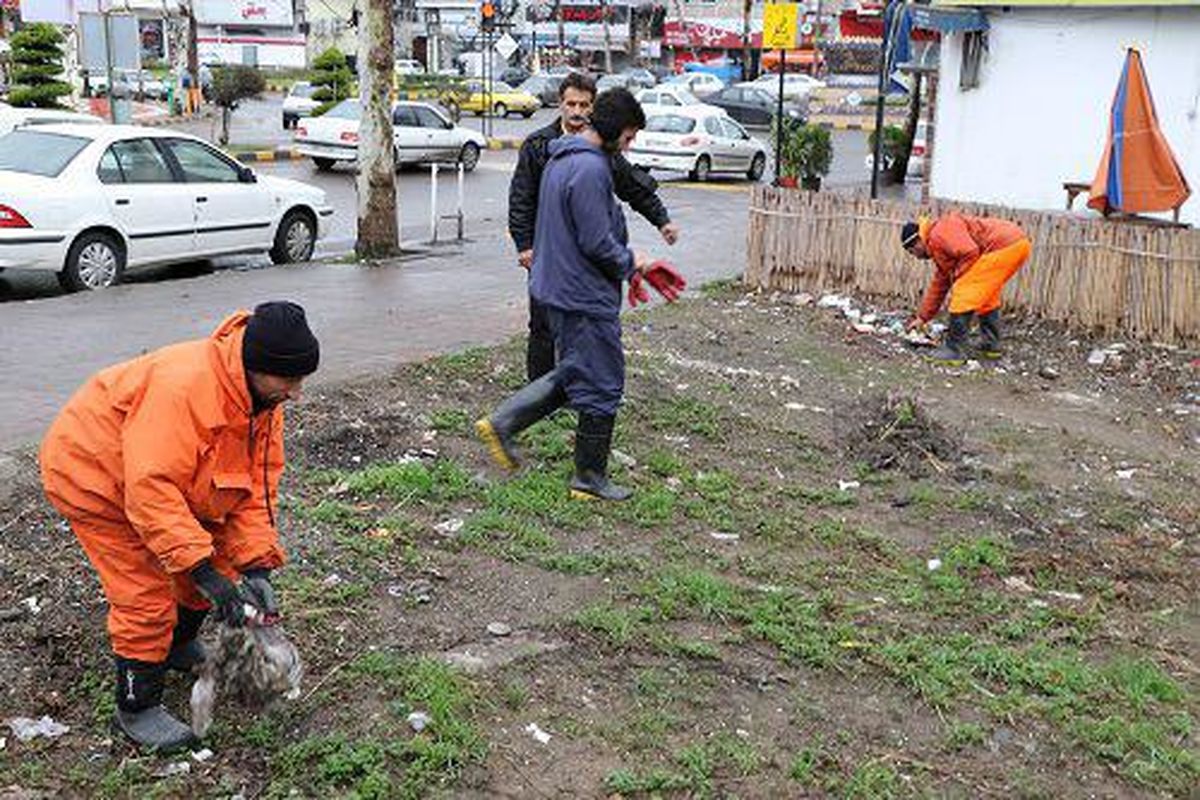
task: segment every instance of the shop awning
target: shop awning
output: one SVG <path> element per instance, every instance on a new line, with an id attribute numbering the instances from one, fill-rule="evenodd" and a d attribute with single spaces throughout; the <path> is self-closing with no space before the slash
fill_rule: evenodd
<path id="1" fill-rule="evenodd" d="M 910 5 L 909 10 L 914 28 L 938 31 L 942 33 L 977 31 L 986 31 L 989 27 L 986 15 L 978 9 L 960 9 L 942 8 L 919 5 Z"/>
<path id="2" fill-rule="evenodd" d="M 818 63 L 819 58 L 818 51 L 807 49 L 794 49 L 786 51 L 786 66 L 793 66 L 810 67 Z M 763 51 L 761 58 L 761 66 L 763 70 L 775 70 L 778 66 L 780 61 L 778 49 L 769 51 Z"/>

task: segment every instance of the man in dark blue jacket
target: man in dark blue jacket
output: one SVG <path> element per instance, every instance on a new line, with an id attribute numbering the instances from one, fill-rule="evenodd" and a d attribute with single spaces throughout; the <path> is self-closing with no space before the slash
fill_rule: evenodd
<path id="1" fill-rule="evenodd" d="M 608 482 L 607 465 L 616 413 L 624 391 L 624 363 L 619 316 L 623 283 L 648 266 L 647 258 L 630 250 L 624 218 L 613 191 L 612 157 L 627 149 L 646 119 L 636 99 L 626 89 L 613 89 L 598 96 L 589 128 L 580 135 L 563 137 L 549 144 L 550 159 L 541 179 L 530 281 L 530 296 L 545 308 L 553 332 L 558 366 L 511 396 L 488 418 L 479 420 L 475 427 L 496 461 L 507 470 L 517 468 L 514 439 L 520 431 L 567 403 L 579 413 L 571 496 L 582 499 L 626 500 L 632 492 Z"/>

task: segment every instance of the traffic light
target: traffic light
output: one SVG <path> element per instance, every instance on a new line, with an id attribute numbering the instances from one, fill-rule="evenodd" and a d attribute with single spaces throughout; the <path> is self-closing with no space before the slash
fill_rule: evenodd
<path id="1" fill-rule="evenodd" d="M 496 17 L 496 6 L 489 0 L 485 0 L 482 5 L 481 10 L 481 26 L 484 31 L 492 31 L 495 29 Z"/>

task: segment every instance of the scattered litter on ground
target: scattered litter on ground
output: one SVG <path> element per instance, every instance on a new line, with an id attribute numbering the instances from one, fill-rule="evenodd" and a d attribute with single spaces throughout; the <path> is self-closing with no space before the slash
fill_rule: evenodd
<path id="1" fill-rule="evenodd" d="M 637 462 L 635 458 L 617 449 L 614 449 L 610 451 L 612 459 L 617 463 L 628 469 L 632 469 L 637 466 Z"/>
<path id="2" fill-rule="evenodd" d="M 1004 579 L 1004 583 L 1007 588 L 1025 593 L 1032 593 L 1034 590 L 1023 577 L 1015 576 L 1009 576 Z"/>
<path id="3" fill-rule="evenodd" d="M 213 757 L 214 753 L 211 749 L 205 748 L 198 751 L 191 752 L 191 755 L 194 761 L 198 763 L 202 763 L 209 760 Z"/>
<path id="4" fill-rule="evenodd" d="M 29 612 L 30 614 L 37 615 L 43 609 L 38 597 L 34 596 L 24 598 L 21 602 L 21 605 L 25 607 Z"/>
<path id="5" fill-rule="evenodd" d="M 1120 469 L 1116 470 L 1115 475 L 1118 480 L 1129 480 L 1133 478 L 1136 472 L 1135 468 L 1130 468 L 1128 469 Z"/>
<path id="6" fill-rule="evenodd" d="M 927 569 L 930 571 L 937 571 L 942 567 L 942 563 L 941 559 L 934 558 L 927 561 Z"/>
<path id="7" fill-rule="evenodd" d="M 190 774 L 191 770 L 191 763 L 184 761 L 170 763 L 154 771 L 152 775 L 157 778 L 168 778 L 177 776 Z"/>
<path id="8" fill-rule="evenodd" d="M 414 711 L 407 716 L 407 722 L 412 730 L 419 733 L 431 724 L 432 719 L 425 711 Z"/>
<path id="9" fill-rule="evenodd" d="M 720 541 L 735 542 L 740 540 L 740 534 L 729 533 L 713 532 L 709 535 L 714 539 Z"/>
<path id="10" fill-rule="evenodd" d="M 1060 376 L 1060 372 L 1055 368 L 1049 365 L 1045 365 L 1040 367 L 1038 372 L 1039 376 L 1047 380 L 1057 380 Z"/>
<path id="11" fill-rule="evenodd" d="M 444 536 L 452 536 L 458 533 L 464 527 L 464 520 L 460 518 L 450 518 L 439 523 L 434 526 L 434 530 L 438 533 Z"/>
<path id="12" fill-rule="evenodd" d="M 535 740 L 542 744 L 548 744 L 551 739 L 551 735 L 543 730 L 535 723 L 529 723 L 524 730 L 531 735 Z"/>
<path id="13" fill-rule="evenodd" d="M 838 485 L 839 491 L 845 492 L 861 488 L 861 482 L 854 480 L 849 481 L 839 480 Z"/>
<path id="14" fill-rule="evenodd" d="M 509 636 L 512 632 L 512 627 L 502 622 L 493 622 L 488 624 L 486 628 L 487 632 L 493 636 L 500 637 Z"/>
<path id="15" fill-rule="evenodd" d="M 344 581 L 338 573 L 332 573 L 325 578 L 324 578 L 322 582 L 325 587 L 334 587 L 342 583 Z"/>
<path id="16" fill-rule="evenodd" d="M 1064 592 L 1051 590 L 1046 592 L 1047 596 L 1057 599 L 1070 601 L 1074 602 L 1078 602 L 1084 599 L 1083 595 L 1072 592 Z"/>
<path id="17" fill-rule="evenodd" d="M 6 723 L 18 741 L 25 742 L 39 737 L 52 738 L 57 738 L 69 732 L 70 727 L 55 721 L 47 714 L 36 720 L 31 718 L 21 717 L 9 718 Z"/>

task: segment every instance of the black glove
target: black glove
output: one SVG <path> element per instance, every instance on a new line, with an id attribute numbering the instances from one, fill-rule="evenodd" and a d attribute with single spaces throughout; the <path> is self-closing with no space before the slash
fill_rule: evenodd
<path id="1" fill-rule="evenodd" d="M 241 590 L 248 601 L 261 611 L 264 616 L 268 617 L 279 616 L 279 611 L 274 590 L 270 582 L 270 570 L 265 568 L 252 568 L 242 572 Z"/>
<path id="2" fill-rule="evenodd" d="M 191 576 L 198 589 L 213 606 L 219 620 L 232 627 L 242 627 L 245 622 L 244 598 L 237 586 L 214 568 L 208 560 L 204 560 L 191 570 Z"/>

